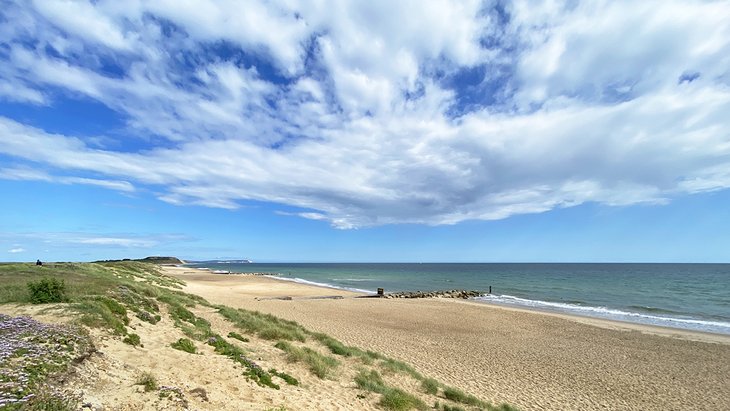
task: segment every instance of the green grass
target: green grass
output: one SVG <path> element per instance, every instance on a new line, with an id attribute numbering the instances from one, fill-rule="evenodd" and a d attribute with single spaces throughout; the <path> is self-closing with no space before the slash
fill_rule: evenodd
<path id="1" fill-rule="evenodd" d="M 177 342 L 171 343 L 171 347 L 178 350 L 193 354 L 197 352 L 196 346 L 195 346 L 194 342 L 186 338 L 180 338 Z"/>
<path id="2" fill-rule="evenodd" d="M 443 391 L 443 396 L 447 399 L 459 403 L 481 407 L 488 408 L 489 404 L 483 401 L 472 395 L 467 394 L 460 390 L 456 388 L 452 387 L 445 387 Z"/>
<path id="3" fill-rule="evenodd" d="M 136 379 L 135 385 L 139 385 L 143 386 L 145 392 L 153 391 L 158 389 L 158 383 L 154 375 L 149 372 L 144 372 Z"/>
<path id="4" fill-rule="evenodd" d="M 416 370 L 411 366 L 401 361 L 386 358 L 381 361 L 379 365 L 383 370 L 391 372 L 398 373 L 408 374 L 415 379 L 421 381 L 425 378 Z"/>
<path id="5" fill-rule="evenodd" d="M 269 373 L 278 377 L 284 380 L 287 384 L 295 386 L 299 386 L 299 381 L 294 377 L 286 373 L 277 371 L 277 370 L 273 368 L 269 370 Z"/>
<path id="6" fill-rule="evenodd" d="M 432 395 L 436 395 L 438 393 L 439 385 L 438 381 L 432 378 L 424 378 L 421 383 L 421 387 L 425 393 Z"/>
<path id="7" fill-rule="evenodd" d="M 360 389 L 377 393 L 382 395 L 379 405 L 386 409 L 399 411 L 414 409 L 423 410 L 428 409 L 425 403 L 416 397 L 400 389 L 388 386 L 384 381 L 379 373 L 375 370 L 362 370 L 355 376 L 355 382 Z"/>
<path id="8" fill-rule="evenodd" d="M 261 338 L 269 340 L 306 341 L 306 336 L 309 332 L 295 322 L 284 320 L 269 314 L 264 314 L 259 312 L 236 309 L 220 305 L 215 307 L 222 316 L 233 323 L 234 325 L 250 334 L 256 334 Z"/>
<path id="9" fill-rule="evenodd" d="M 274 346 L 287 353 L 287 360 L 291 362 L 304 362 L 312 373 L 321 379 L 329 378 L 333 377 L 339 363 L 335 358 L 323 355 L 307 347 L 299 348 L 286 341 L 280 341 Z"/>
<path id="10" fill-rule="evenodd" d="M 135 347 L 143 345 L 141 343 L 140 336 L 134 333 L 130 333 L 130 334 L 126 336 L 123 340 L 124 343 L 131 345 Z"/>
<path id="11" fill-rule="evenodd" d="M 208 340 L 208 344 L 214 347 L 216 353 L 227 356 L 234 361 L 242 365 L 246 368 L 244 375 L 255 382 L 259 385 L 276 389 L 280 389 L 279 385 L 273 382 L 269 373 L 264 370 L 254 362 L 246 357 L 246 352 L 242 349 L 228 342 L 219 335 L 213 335 Z"/>

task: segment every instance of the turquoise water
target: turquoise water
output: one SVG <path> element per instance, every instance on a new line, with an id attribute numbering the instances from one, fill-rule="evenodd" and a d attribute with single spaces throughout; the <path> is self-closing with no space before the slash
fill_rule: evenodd
<path id="1" fill-rule="evenodd" d="M 730 334 L 730 264 L 452 264 L 247 264 L 208 262 L 189 265 L 233 272 L 265 272 L 278 274 L 282 279 L 374 293 L 380 287 L 388 291 L 401 291 L 459 289 L 486 291 L 492 286 L 492 294 L 476 299 L 485 302 L 541 310 L 563 312 L 594 317 L 726 334 Z"/>

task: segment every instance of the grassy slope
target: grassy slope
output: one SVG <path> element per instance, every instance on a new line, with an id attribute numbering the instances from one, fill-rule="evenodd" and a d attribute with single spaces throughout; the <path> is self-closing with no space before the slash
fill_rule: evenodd
<path id="1" fill-rule="evenodd" d="M 324 334 L 310 332 L 296 323 L 265 314 L 221 306 L 213 306 L 198 296 L 180 292 L 181 281 L 161 274 L 155 265 L 132 261 L 92 263 L 51 263 L 40 267 L 30 264 L 0 264 L 0 303 L 30 303 L 31 297 L 27 283 L 49 277 L 63 280 L 66 284 L 68 308 L 80 314 L 80 324 L 101 328 L 130 344 L 144 344 L 127 327 L 131 314 L 154 325 L 165 312 L 175 321 L 175 325 L 189 338 L 213 346 L 218 354 L 228 357 L 242 367 L 244 376 L 260 385 L 264 389 L 279 389 L 276 381 L 297 384 L 297 380 L 284 371 L 272 369 L 266 370 L 246 357 L 245 352 L 211 329 L 210 322 L 194 314 L 191 309 L 198 305 L 217 309 L 218 313 L 238 328 L 246 337 L 236 334 L 233 339 L 254 338 L 266 341 L 280 349 L 289 362 L 303 362 L 313 374 L 321 378 L 338 378 L 337 367 L 348 367 L 359 370 L 355 382 L 363 392 L 372 392 L 380 396 L 379 405 L 385 409 L 401 410 L 412 409 L 464 409 L 511 410 L 507 405 L 495 407 L 486 402 L 423 376 L 407 364 L 387 358 L 377 353 L 347 346 Z M 410 386 L 421 387 L 416 393 L 406 392 L 397 382 L 411 380 Z M 380 377 L 380 373 L 398 376 L 389 384 Z"/>

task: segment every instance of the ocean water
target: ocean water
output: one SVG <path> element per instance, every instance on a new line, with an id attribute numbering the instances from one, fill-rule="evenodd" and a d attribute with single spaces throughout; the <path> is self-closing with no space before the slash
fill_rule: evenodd
<path id="1" fill-rule="evenodd" d="M 188 265 L 235 272 L 265 272 L 275 274 L 286 280 L 373 293 L 380 287 L 388 292 L 399 291 L 462 289 L 486 291 L 492 286 L 492 294 L 475 299 L 484 302 L 545 311 L 549 311 L 730 335 L 730 264 L 549 264 L 497 263 L 451 264 L 350 263 L 314 264 L 248 263 L 205 262 Z"/>

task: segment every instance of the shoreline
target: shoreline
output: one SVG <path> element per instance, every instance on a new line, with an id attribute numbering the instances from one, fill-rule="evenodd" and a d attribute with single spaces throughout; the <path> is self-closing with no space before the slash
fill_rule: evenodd
<path id="1" fill-rule="evenodd" d="M 681 338 L 695 341 L 715 343 L 730 345 L 730 334 L 726 334 L 714 332 L 620 320 L 595 316 L 581 315 L 576 313 L 556 311 L 534 307 L 524 307 L 507 304 L 503 304 L 482 300 L 469 299 L 465 300 L 455 299 L 447 299 L 455 302 L 472 304 L 479 306 L 550 316 L 606 329 L 643 332 L 649 334 L 675 338 Z M 372 296 L 376 293 L 368 290 L 353 289 L 295 278 L 285 278 L 275 275 L 260 275 L 256 273 L 242 273 L 216 274 L 208 269 L 193 267 L 176 266 L 177 269 L 194 270 L 207 274 L 219 276 L 248 277 L 254 276 L 266 278 L 279 282 L 293 284 L 311 288 L 332 291 L 336 291 L 338 296 L 345 296 L 341 292 L 352 294 L 352 296 Z"/>
<path id="2" fill-rule="evenodd" d="M 719 335 L 646 326 L 505 307 L 470 301 L 439 298 L 411 299 L 355 298 L 362 294 L 257 276 L 228 276 L 181 268 L 164 271 L 187 282 L 184 291 L 202 296 L 210 302 L 273 315 L 286 320 L 295 321 L 310 330 L 327 334 L 351 346 L 375 351 L 412 365 L 421 373 L 462 389 L 468 393 L 496 403 L 509 402 L 522 410 L 603 410 L 730 409 L 730 386 L 726 385 L 730 372 L 730 338 Z M 339 295 L 338 299 L 310 298 Z"/>

